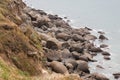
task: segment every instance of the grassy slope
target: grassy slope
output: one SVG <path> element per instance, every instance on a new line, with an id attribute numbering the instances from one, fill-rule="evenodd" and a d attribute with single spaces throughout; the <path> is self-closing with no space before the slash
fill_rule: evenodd
<path id="1" fill-rule="evenodd" d="M 39 68 L 42 67 L 42 63 L 41 65 L 37 64 L 41 62 L 38 61 L 42 59 L 42 48 L 40 42 L 40 38 L 36 32 L 31 28 L 28 26 L 26 26 L 26 31 L 24 33 L 19 29 L 19 25 L 22 24 L 22 19 L 17 16 L 16 14 L 18 14 L 20 15 L 19 9 L 17 9 L 16 5 L 12 5 L 14 4 L 13 0 L 0 0 L 0 80 L 26 80 L 26 79 L 30 80 L 28 76 L 26 75 L 37 75 L 41 72 Z M 35 58 L 31 57 L 28 57 L 27 54 L 29 52 L 36 52 L 39 54 L 36 56 L 34 56 Z M 25 6 L 21 4 L 20 7 L 24 7 Z M 36 58 L 37 57 L 37 60 Z"/>

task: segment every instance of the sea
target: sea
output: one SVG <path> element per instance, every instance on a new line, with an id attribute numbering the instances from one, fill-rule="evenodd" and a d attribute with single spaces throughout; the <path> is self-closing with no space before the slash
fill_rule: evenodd
<path id="1" fill-rule="evenodd" d="M 99 54 L 93 58 L 99 61 L 92 63 L 94 62 L 90 63 L 89 64 L 91 72 L 91 73 L 96 72 L 106 75 L 111 80 L 115 80 L 112 74 L 115 73 L 120 72 L 120 0 L 23 0 L 27 5 L 33 8 L 38 9 L 44 10 L 46 12 L 52 14 L 56 14 L 60 16 L 61 17 L 67 17 L 68 20 L 70 20 L 69 24 L 73 27 L 75 28 L 88 27 L 93 29 L 93 34 L 97 34 L 97 31 L 102 31 L 106 33 L 105 36 L 106 36 L 110 39 L 109 40 L 101 43 L 102 42 L 96 41 L 97 45 L 104 43 L 109 45 L 109 46 L 106 50 L 110 52 L 111 56 L 111 60 L 104 60 L 102 55 Z M 102 69 L 95 66 L 98 65 L 99 65 L 103 67 L 105 69 Z"/>

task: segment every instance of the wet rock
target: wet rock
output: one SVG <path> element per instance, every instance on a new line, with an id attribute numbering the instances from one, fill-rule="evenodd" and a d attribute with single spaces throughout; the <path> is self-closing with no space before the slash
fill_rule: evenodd
<path id="1" fill-rule="evenodd" d="M 77 69 L 75 70 L 79 71 L 77 72 L 82 71 L 86 73 L 90 73 L 88 65 L 88 63 L 84 61 L 79 61 L 78 64 Z"/>
<path id="2" fill-rule="evenodd" d="M 85 40 L 96 40 L 98 38 L 96 36 L 89 34 L 88 34 L 84 36 Z"/>
<path id="3" fill-rule="evenodd" d="M 93 47 L 89 50 L 92 52 L 102 52 L 102 50 L 98 47 Z"/>
<path id="4" fill-rule="evenodd" d="M 113 75 L 115 79 L 119 79 L 120 77 L 120 73 L 114 73 Z"/>
<path id="5" fill-rule="evenodd" d="M 104 51 L 103 50 L 102 55 L 110 56 L 110 53 L 106 51 Z"/>
<path id="6" fill-rule="evenodd" d="M 58 73 L 64 74 L 69 72 L 68 71 L 66 67 L 60 62 L 56 61 L 52 61 L 50 64 L 50 66 L 52 69 L 54 71 Z"/>
<path id="7" fill-rule="evenodd" d="M 87 56 L 85 55 L 83 55 L 79 57 L 79 60 L 82 60 L 88 62 L 89 61 Z"/>
<path id="8" fill-rule="evenodd" d="M 104 34 L 106 33 L 102 31 L 98 31 L 99 34 Z"/>
<path id="9" fill-rule="evenodd" d="M 62 42 L 62 49 L 66 49 L 65 48 L 69 49 L 70 48 L 70 44 L 68 42 L 64 42 L 63 44 Z"/>
<path id="10" fill-rule="evenodd" d="M 57 39 L 61 39 L 66 41 L 71 38 L 70 35 L 69 35 L 65 33 L 58 33 L 56 36 Z"/>
<path id="11" fill-rule="evenodd" d="M 108 38 L 103 35 L 100 35 L 99 38 L 101 40 L 108 40 Z"/>
<path id="12" fill-rule="evenodd" d="M 107 77 L 101 74 L 96 73 L 92 73 L 91 75 L 94 79 L 99 80 L 109 80 Z"/>
<path id="13" fill-rule="evenodd" d="M 105 48 L 109 46 L 105 44 L 101 44 L 100 47 L 101 48 Z"/>
<path id="14" fill-rule="evenodd" d="M 85 40 L 82 36 L 77 34 L 73 34 L 72 37 L 73 40 L 75 41 L 79 41 L 84 42 Z"/>
<path id="15" fill-rule="evenodd" d="M 101 65 L 97 65 L 96 67 L 102 69 L 104 69 Z"/>
<path id="16" fill-rule="evenodd" d="M 110 60 L 111 58 L 108 56 L 104 56 L 105 61 L 106 60 Z"/>
<path id="17" fill-rule="evenodd" d="M 48 14 L 48 17 L 53 20 L 61 19 L 63 19 L 57 16 L 59 15 L 54 15 Z"/>

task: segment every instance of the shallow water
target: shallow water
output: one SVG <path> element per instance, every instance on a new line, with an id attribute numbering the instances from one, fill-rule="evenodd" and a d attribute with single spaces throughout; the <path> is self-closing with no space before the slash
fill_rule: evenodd
<path id="1" fill-rule="evenodd" d="M 120 59 L 120 52 L 119 54 L 120 48 L 120 36 L 119 38 L 120 32 L 120 8 L 120 0 L 68 0 L 70 1 L 64 0 L 26 0 L 26 1 L 24 0 L 28 5 L 34 8 L 38 9 L 42 9 L 50 13 L 54 14 L 58 14 L 61 16 L 67 16 L 71 21 L 71 25 L 74 27 L 82 27 L 86 26 L 96 30 L 102 30 L 106 32 L 106 35 L 109 39 L 110 40 L 104 43 L 108 44 L 110 47 L 111 48 L 107 50 L 112 54 L 111 56 L 111 60 L 109 61 L 105 61 L 102 56 L 99 56 L 93 57 L 99 61 L 95 63 L 90 63 L 90 67 L 92 72 L 99 72 L 104 74 L 110 77 L 112 79 L 110 80 L 114 80 L 112 75 L 111 74 L 116 72 L 120 72 L 120 62 L 119 57 Z M 99 69 L 94 66 L 98 64 L 102 65 L 105 69 Z"/>

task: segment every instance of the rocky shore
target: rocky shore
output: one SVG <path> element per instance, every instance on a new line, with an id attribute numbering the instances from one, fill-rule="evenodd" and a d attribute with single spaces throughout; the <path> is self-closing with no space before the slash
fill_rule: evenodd
<path id="1" fill-rule="evenodd" d="M 97 73 L 91 73 L 89 69 L 88 63 L 90 62 L 94 62 L 98 61 L 92 58 L 98 54 L 102 54 L 106 60 L 110 60 L 110 53 L 103 50 L 103 48 L 105 48 L 109 46 L 105 44 L 101 44 L 99 47 L 93 42 L 97 39 L 101 41 L 108 40 L 108 38 L 104 36 L 104 32 L 98 31 L 99 36 L 92 35 L 91 33 L 92 29 L 88 28 L 88 27 L 76 29 L 71 27 L 68 23 L 63 20 L 63 18 L 62 18 L 57 15 L 48 14 L 42 10 L 36 10 L 32 8 L 28 7 L 27 6 L 24 10 L 24 15 L 21 16 L 26 19 L 27 19 L 27 23 L 30 24 L 32 24 L 33 27 L 37 32 L 40 35 L 43 49 L 44 50 L 44 54 L 46 57 L 46 65 L 48 68 L 49 69 L 57 73 L 66 74 L 76 74 L 80 76 L 83 80 L 108 80 L 110 79 L 101 74 Z M 101 68 L 103 67 L 99 66 L 97 66 Z"/>

